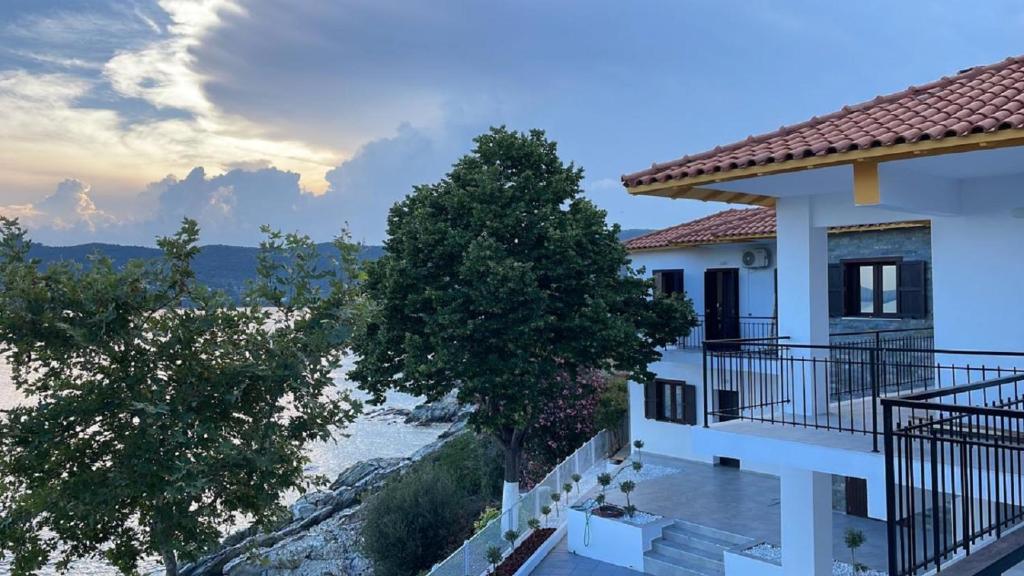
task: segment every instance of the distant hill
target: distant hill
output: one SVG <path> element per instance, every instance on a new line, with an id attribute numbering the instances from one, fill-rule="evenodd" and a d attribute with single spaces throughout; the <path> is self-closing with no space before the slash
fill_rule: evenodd
<path id="1" fill-rule="evenodd" d="M 235 298 L 239 297 L 249 280 L 255 278 L 258 248 L 221 245 L 210 245 L 202 247 L 194 262 L 194 268 L 198 280 L 213 288 L 224 290 Z M 118 268 L 133 259 L 153 259 L 161 257 L 161 250 L 154 248 L 95 243 L 62 247 L 56 247 L 34 244 L 30 252 L 31 257 L 40 259 L 44 267 L 58 261 L 73 261 L 86 264 L 90 255 L 99 253 L 109 257 Z M 383 253 L 383 246 L 365 246 L 359 257 L 365 260 L 378 259 Z M 336 250 L 329 242 L 317 245 L 325 265 L 338 254 Z"/>
<path id="2" fill-rule="evenodd" d="M 652 229 L 622 229 L 619 234 L 619 241 L 625 241 L 635 237 L 643 235 L 653 231 Z"/>

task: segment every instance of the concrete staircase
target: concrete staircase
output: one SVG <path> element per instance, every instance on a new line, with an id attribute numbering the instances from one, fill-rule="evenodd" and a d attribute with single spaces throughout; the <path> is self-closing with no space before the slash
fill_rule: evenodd
<path id="1" fill-rule="evenodd" d="M 724 563 L 723 554 L 725 550 L 742 545 L 750 545 L 755 542 L 749 538 L 676 519 L 674 523 L 665 527 L 661 537 L 653 541 L 651 550 L 644 554 L 644 572 L 656 576 L 722 576 L 724 572 Z"/>

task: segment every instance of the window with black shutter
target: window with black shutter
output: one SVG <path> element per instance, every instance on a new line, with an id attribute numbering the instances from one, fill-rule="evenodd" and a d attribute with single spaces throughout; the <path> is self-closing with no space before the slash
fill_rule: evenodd
<path id="1" fill-rule="evenodd" d="M 645 417 L 649 419 L 693 425 L 697 424 L 696 407 L 696 387 L 683 381 L 664 379 L 657 379 L 645 385 Z"/>
<path id="2" fill-rule="evenodd" d="M 839 264 L 831 264 L 828 269 L 829 313 L 832 317 L 844 316 L 854 317 L 924 318 L 927 314 L 926 276 L 927 264 L 922 261 L 902 261 L 898 259 L 846 260 Z"/>
<path id="3" fill-rule="evenodd" d="M 899 281 L 898 292 L 899 308 L 901 316 L 911 318 L 925 318 L 928 312 L 927 292 L 927 272 L 926 261 L 906 261 L 899 264 Z"/>
<path id="4" fill-rule="evenodd" d="M 844 305 L 843 296 L 844 292 L 843 285 L 843 266 L 840 264 L 830 264 L 828 268 L 828 297 L 829 313 L 830 317 L 839 317 L 843 316 L 844 310 Z"/>
<path id="5" fill-rule="evenodd" d="M 655 281 L 656 290 L 659 294 L 666 295 L 679 294 L 681 295 L 685 293 L 684 284 L 684 269 L 670 269 L 668 270 L 654 270 L 653 274 Z"/>

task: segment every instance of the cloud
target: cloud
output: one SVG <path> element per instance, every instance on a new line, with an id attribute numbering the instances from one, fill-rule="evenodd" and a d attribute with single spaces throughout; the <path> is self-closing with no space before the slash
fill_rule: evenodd
<path id="1" fill-rule="evenodd" d="M 183 173 L 200 164 L 220 169 L 244 163 L 263 162 L 303 175 L 303 187 L 319 193 L 328 187 L 323 175 L 343 157 L 335 151 L 286 137 L 271 136 L 266 128 L 225 110 L 209 99 L 203 87 L 207 79 L 197 71 L 194 52 L 207 34 L 219 26 L 223 14 L 240 12 L 235 3 L 228 0 L 163 0 L 155 6 L 161 17 L 150 16 L 137 6 L 103 10 L 59 11 L 47 15 L 28 14 L 0 28 L 0 40 L 18 47 L 5 52 L 17 66 L 4 69 L 4 50 L 0 50 L 0 161 L 3 183 L 40 194 L 65 174 L 74 174 L 104 188 L 118 188 L 122 193 L 137 189 L 166 173 Z M 116 38 L 120 49 L 113 50 L 94 38 Z M 88 59 L 68 49 L 78 44 Z"/>
<path id="2" fill-rule="evenodd" d="M 330 187 L 321 195 L 312 194 L 302 188 L 298 173 L 266 165 L 266 160 L 238 165 L 222 173 L 211 173 L 201 167 L 193 168 L 182 180 L 172 175 L 150 183 L 137 193 L 119 200 L 120 209 L 116 217 L 91 198 L 90 187 L 72 178 L 61 183 L 55 192 L 39 203 L 0 207 L 0 213 L 20 216 L 40 241 L 68 243 L 102 240 L 151 245 L 156 237 L 174 232 L 184 216 L 198 220 L 204 243 L 253 245 L 261 239 L 260 225 L 308 234 L 321 242 L 335 237 L 347 223 L 355 239 L 375 244 L 383 241 L 387 214 L 393 204 L 409 194 L 415 185 L 435 182 L 444 176 L 454 161 L 471 147 L 473 136 L 486 129 L 453 113 L 453 117 L 440 128 L 428 129 L 402 124 L 394 135 L 372 141 L 325 175 Z"/>
<path id="3" fill-rule="evenodd" d="M 90 195 L 90 186 L 78 180 L 68 179 L 60 183 L 52 194 L 35 204 L 0 206 L 0 214 L 9 217 L 16 217 L 32 230 L 34 237 L 43 241 L 63 240 L 68 238 L 85 239 L 93 238 L 97 233 L 105 233 L 118 224 L 116 218 L 97 207 Z"/>

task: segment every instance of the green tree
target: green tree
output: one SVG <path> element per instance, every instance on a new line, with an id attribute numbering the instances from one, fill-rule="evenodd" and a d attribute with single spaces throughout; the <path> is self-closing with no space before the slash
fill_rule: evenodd
<path id="1" fill-rule="evenodd" d="M 387 390 L 399 390 L 436 399 L 457 388 L 460 401 L 477 406 L 471 423 L 494 435 L 504 448 L 504 511 L 517 499 L 521 449 L 533 418 L 561 385 L 558 376 L 565 373 L 572 380 L 584 369 L 618 370 L 641 380 L 653 377 L 646 367 L 660 356 L 656 349 L 686 335 L 696 320 L 691 303 L 686 299 L 653 297 L 653 285 L 629 267 L 626 251 L 617 239 L 619 227 L 606 225 L 605 214 L 582 196 L 582 170 L 559 159 L 556 146 L 539 130 L 523 134 L 497 127 L 476 138 L 474 151 L 457 161 L 450 173 L 438 183 L 420 186 L 390 211 L 385 256 L 367 267 L 368 314 L 352 341 L 359 358 L 350 376 L 381 402 Z"/>
<path id="2" fill-rule="evenodd" d="M 13 383 L 30 402 L 0 413 L 0 553 L 12 553 L 14 575 L 32 574 L 54 556 L 61 571 L 74 559 L 101 555 L 121 572 L 133 575 L 142 556 L 160 555 L 168 575 L 176 574 L 179 560 L 192 560 L 218 542 L 223 527 L 242 514 L 267 523 L 278 511 L 281 492 L 306 486 L 304 446 L 311 440 L 325 440 L 355 417 L 360 404 L 334 387 L 331 372 L 338 366 L 359 297 L 354 279 L 356 247 L 339 239 L 340 262 L 329 269 L 317 267 L 316 247 L 308 238 L 269 232 L 261 246 L 258 275 L 240 305 L 196 282 L 192 267 L 198 249 L 199 226 L 187 219 L 175 235 L 158 241 L 164 257 L 154 261 L 131 261 L 119 269 L 98 254 L 85 266 L 56 262 L 44 270 L 28 257 L 29 242 L 17 221 L 0 221 L 0 349 L 12 366 Z"/>

